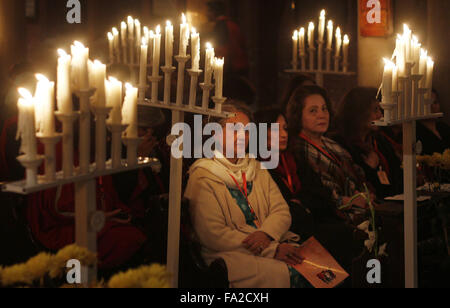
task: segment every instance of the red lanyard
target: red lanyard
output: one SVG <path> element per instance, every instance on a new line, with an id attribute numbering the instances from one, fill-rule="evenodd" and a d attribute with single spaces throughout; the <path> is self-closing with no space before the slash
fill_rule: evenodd
<path id="1" fill-rule="evenodd" d="M 239 189 L 242 194 L 245 198 L 247 202 L 249 207 L 252 214 L 255 218 L 254 222 L 257 228 L 260 228 L 261 226 L 260 222 L 248 199 L 248 193 L 247 184 L 246 175 L 243 171 L 242 175 L 243 179 L 243 187 L 242 189 L 235 177 L 230 173 L 231 178 L 232 178 L 236 185 Z"/>
<path id="2" fill-rule="evenodd" d="M 380 160 L 382 165 L 388 176 L 389 176 L 390 172 L 389 164 L 388 163 L 387 159 L 385 157 L 378 148 L 377 142 L 374 138 L 374 149 L 378 156 Z"/>
<path id="3" fill-rule="evenodd" d="M 320 153 L 324 155 L 329 159 L 335 163 L 340 166 L 342 165 L 341 161 L 330 151 L 330 152 L 327 151 L 313 141 L 307 137 L 302 133 L 300 133 L 299 137 L 303 139 L 317 149 Z"/>
<path id="4" fill-rule="evenodd" d="M 287 184 L 286 181 L 283 177 L 283 180 L 287 185 L 291 192 L 294 193 L 294 188 L 291 174 L 290 173 L 286 160 L 285 155 L 281 154 L 282 165 L 287 175 Z"/>

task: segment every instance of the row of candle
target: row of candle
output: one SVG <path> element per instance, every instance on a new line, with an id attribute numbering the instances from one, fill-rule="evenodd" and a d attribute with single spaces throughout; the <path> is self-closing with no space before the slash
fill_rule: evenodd
<path id="1" fill-rule="evenodd" d="M 385 120 L 402 119 L 417 116 L 429 115 L 431 111 L 430 106 L 433 80 L 434 62 L 426 50 L 422 48 L 417 37 L 413 35 L 408 26 L 404 25 L 404 31 L 402 35 L 398 34 L 396 42 L 396 47 L 392 59 L 384 59 L 385 64 L 384 69 L 382 87 L 383 104 L 387 109 L 398 108 L 393 112 L 388 112 Z"/>
<path id="2" fill-rule="evenodd" d="M 309 55 L 309 70 L 315 70 L 314 54 L 317 49 L 318 55 L 317 70 L 321 71 L 323 68 L 323 47 L 325 43 L 325 30 L 326 14 L 325 10 L 322 10 L 319 18 L 317 46 L 315 39 L 315 26 L 314 22 L 310 22 L 308 28 L 307 36 L 303 27 L 294 31 L 292 39 L 293 40 L 292 61 L 293 69 L 297 70 L 299 62 L 299 55 L 301 59 L 301 69 L 306 71 L 306 65 L 305 58 L 307 57 L 306 40 L 307 39 Z M 334 70 L 339 71 L 340 67 L 341 49 L 343 55 L 342 68 L 345 73 L 348 67 L 348 50 L 350 41 L 349 36 L 345 34 L 342 38 L 341 27 L 337 27 L 334 34 L 334 25 L 332 20 L 329 20 L 327 26 L 326 57 L 326 70 L 331 71 L 331 57 L 333 42 L 333 37 L 335 37 L 335 46 L 334 53 L 335 65 Z"/>

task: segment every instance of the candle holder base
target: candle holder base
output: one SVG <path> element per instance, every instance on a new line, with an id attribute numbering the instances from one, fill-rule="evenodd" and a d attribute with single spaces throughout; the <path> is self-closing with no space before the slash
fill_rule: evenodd
<path id="1" fill-rule="evenodd" d="M 222 106 L 227 100 L 227 98 L 223 97 L 213 97 L 212 99 L 215 104 L 215 109 L 217 113 L 221 113 L 222 111 Z"/>
<path id="2" fill-rule="evenodd" d="M 209 84 L 201 83 L 199 85 L 202 90 L 205 91 L 209 91 L 213 90 L 215 86 L 213 84 Z"/>
<path id="3" fill-rule="evenodd" d="M 42 144 L 44 144 L 45 152 L 45 175 L 44 177 L 45 181 L 50 182 L 54 181 L 56 177 L 56 162 L 55 147 L 58 142 L 62 139 L 62 134 L 56 134 L 52 136 L 45 136 L 38 134 L 37 137 Z"/>
<path id="4" fill-rule="evenodd" d="M 74 91 L 74 93 L 80 100 L 84 98 L 88 98 L 92 97 L 95 93 L 97 89 L 95 88 L 90 88 L 88 89 L 83 89 Z"/>
<path id="5" fill-rule="evenodd" d="M 99 117 L 103 117 L 107 118 L 109 114 L 112 110 L 114 108 L 110 107 L 103 107 L 91 106 L 91 111 L 96 117 L 96 121 L 98 118 Z"/>
<path id="6" fill-rule="evenodd" d="M 179 63 L 184 63 L 184 64 L 188 62 L 190 60 L 191 56 L 189 55 L 184 56 L 180 55 L 176 56 L 175 55 L 175 60 Z"/>
<path id="7" fill-rule="evenodd" d="M 133 167 L 137 165 L 138 163 L 138 158 L 137 151 L 139 146 L 144 139 L 142 138 L 133 138 L 125 137 L 121 139 L 123 143 L 127 148 L 127 167 Z"/>
<path id="8" fill-rule="evenodd" d="M 162 72 L 166 74 L 171 74 L 175 72 L 176 68 L 177 67 L 169 67 L 163 66 L 165 67 L 161 67 Z"/>
<path id="9" fill-rule="evenodd" d="M 33 186 L 37 184 L 38 182 L 38 174 L 37 170 L 44 160 L 44 156 L 40 155 L 38 155 L 34 158 L 30 158 L 25 155 L 20 156 L 16 158 L 22 166 L 26 169 L 26 182 L 27 186 Z"/>
<path id="10" fill-rule="evenodd" d="M 111 149 L 111 153 L 112 167 L 115 169 L 122 167 L 122 156 L 121 158 L 122 150 L 122 134 L 126 129 L 129 125 L 119 124 L 114 124 L 108 123 L 107 126 L 108 130 L 111 132 L 112 136 Z"/>

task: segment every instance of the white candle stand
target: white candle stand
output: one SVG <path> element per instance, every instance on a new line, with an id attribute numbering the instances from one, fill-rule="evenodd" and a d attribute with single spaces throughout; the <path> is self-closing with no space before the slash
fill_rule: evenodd
<path id="1" fill-rule="evenodd" d="M 331 57 L 332 49 L 330 48 L 326 48 L 326 71 L 330 71 L 331 69 Z"/>
<path id="2" fill-rule="evenodd" d="M 191 70 L 187 70 L 190 76 L 190 88 L 189 105 L 192 109 L 196 107 L 197 92 L 198 84 L 198 79 L 200 75 L 201 75 L 203 71 L 201 70 L 197 70 L 189 69 Z"/>
<path id="3" fill-rule="evenodd" d="M 420 96 L 421 96 L 419 89 L 419 85 L 420 81 L 423 77 L 423 75 L 414 74 L 410 77 L 412 78 L 413 88 L 413 101 L 412 116 L 414 117 L 419 115 L 423 115 L 426 114 L 422 111 L 421 104 L 421 100 Z"/>
<path id="4" fill-rule="evenodd" d="M 116 169 L 122 167 L 122 134 L 126 129 L 129 125 L 117 124 L 107 124 L 107 128 L 111 133 L 112 137 L 111 146 L 111 158 L 112 168 Z"/>
<path id="5" fill-rule="evenodd" d="M 37 183 L 38 179 L 38 170 L 39 166 L 43 163 L 44 157 L 40 155 L 37 155 L 36 158 L 30 158 L 25 155 L 24 155 L 17 157 L 17 159 L 21 165 L 25 168 L 26 172 L 26 185 L 34 185 Z"/>
<path id="6" fill-rule="evenodd" d="M 340 61 L 341 57 L 339 56 L 335 56 L 334 59 L 334 70 L 335 72 L 339 72 L 340 66 Z"/>
<path id="7" fill-rule="evenodd" d="M 63 174 L 65 178 L 69 178 L 73 176 L 74 162 L 73 152 L 74 146 L 74 126 L 73 128 L 74 122 L 79 118 L 79 113 L 75 112 L 67 114 L 64 114 L 60 112 L 56 112 L 55 114 L 57 118 L 62 124 L 62 132 L 63 130 L 62 136 L 63 140 L 62 153 L 63 153 L 62 162 Z"/>
<path id="8" fill-rule="evenodd" d="M 136 88 L 138 88 L 138 101 L 141 102 L 145 101 L 145 98 L 146 92 L 149 87 L 150 86 L 144 85 L 140 85 Z"/>
<path id="9" fill-rule="evenodd" d="M 309 69 L 310 71 L 314 71 L 315 67 L 314 62 L 315 64 L 315 56 L 316 48 L 312 47 L 311 47 L 307 50 L 309 50 Z"/>
<path id="10" fill-rule="evenodd" d="M 152 86 L 152 94 L 151 101 L 154 103 L 159 103 L 158 97 L 159 95 L 159 83 L 162 79 L 162 76 L 149 76 L 148 79 L 151 82 Z"/>
<path id="11" fill-rule="evenodd" d="M 80 123 L 79 127 L 80 131 L 79 140 L 79 173 L 89 173 L 91 154 L 90 147 L 91 149 L 91 135 L 90 137 L 91 122 L 90 124 L 91 118 L 90 98 L 94 95 L 96 89 L 89 89 L 85 90 L 79 90 L 74 93 L 79 97 L 80 105 Z"/>
<path id="12" fill-rule="evenodd" d="M 56 145 L 61 139 L 63 135 L 57 134 L 53 136 L 46 136 L 38 135 L 37 137 L 44 146 L 45 150 L 45 170 L 44 179 L 50 182 L 55 180 L 56 176 L 56 153 L 55 149 Z"/>
<path id="13" fill-rule="evenodd" d="M 177 89 L 176 106 L 183 106 L 184 90 L 185 68 L 186 63 L 190 60 L 190 56 L 176 56 L 175 58 L 178 63 L 178 70 Z"/>
<path id="14" fill-rule="evenodd" d="M 222 111 L 222 105 L 226 102 L 227 98 L 223 97 L 213 97 L 212 99 L 215 104 L 215 109 L 217 113 L 221 113 Z"/>
<path id="15" fill-rule="evenodd" d="M 162 72 L 163 70 L 164 76 L 164 104 L 170 104 L 171 100 L 171 88 L 172 74 L 175 72 L 176 68 L 177 67 L 168 67 L 164 66 L 166 67 L 161 67 Z"/>
<path id="16" fill-rule="evenodd" d="M 95 116 L 96 126 L 96 137 L 95 141 L 96 147 L 96 151 L 95 155 L 96 161 L 96 170 L 104 170 L 106 166 L 106 121 L 108 116 L 112 109 L 111 107 L 99 107 L 93 106 L 92 110 Z"/>
<path id="17" fill-rule="evenodd" d="M 135 167 L 138 163 L 138 157 L 137 155 L 138 147 L 143 140 L 143 138 L 134 138 L 124 137 L 123 139 L 122 137 L 123 143 L 127 148 L 127 166 L 130 167 Z"/>
<path id="18" fill-rule="evenodd" d="M 201 83 L 200 86 L 203 92 L 202 100 L 202 104 L 201 108 L 204 110 L 206 110 L 209 108 L 209 104 L 211 91 L 212 90 L 214 89 L 214 85 L 210 84 Z"/>

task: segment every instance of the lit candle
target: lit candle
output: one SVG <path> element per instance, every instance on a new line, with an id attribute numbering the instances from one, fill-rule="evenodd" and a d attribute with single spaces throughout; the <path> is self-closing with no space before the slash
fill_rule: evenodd
<path id="1" fill-rule="evenodd" d="M 206 46 L 205 66 L 205 79 L 204 83 L 207 85 L 211 84 L 213 71 L 214 67 L 215 51 L 213 47 L 210 43 L 207 43 Z"/>
<path id="2" fill-rule="evenodd" d="M 412 43 L 412 60 L 414 64 L 413 69 L 413 74 L 417 75 L 419 74 L 420 54 L 421 45 L 419 42 L 417 37 L 415 36 L 413 36 Z"/>
<path id="3" fill-rule="evenodd" d="M 122 51 L 124 63 L 126 64 L 128 60 L 127 59 L 127 50 L 128 46 L 127 41 L 127 26 L 126 22 L 122 21 L 121 24 L 121 35 Z"/>
<path id="4" fill-rule="evenodd" d="M 322 42 L 324 41 L 325 25 L 325 20 L 326 22 L 325 15 L 326 14 L 325 10 L 322 10 L 320 14 L 319 21 L 319 38 L 318 38 L 320 42 Z"/>
<path id="5" fill-rule="evenodd" d="M 106 103 L 105 87 L 106 71 L 106 66 L 96 59 L 91 66 L 92 72 L 91 71 L 92 81 L 92 87 L 96 89 L 96 91 L 93 97 L 93 105 L 97 107 L 105 107 Z"/>
<path id="6" fill-rule="evenodd" d="M 295 30 L 293 34 L 292 40 L 293 40 L 292 60 L 293 67 L 296 68 L 297 68 L 298 58 L 298 44 L 299 34 L 298 30 Z"/>
<path id="7" fill-rule="evenodd" d="M 308 32 L 308 45 L 310 49 L 314 48 L 314 33 L 315 27 L 313 22 L 311 22 L 309 23 Z"/>
<path id="8" fill-rule="evenodd" d="M 393 73 L 395 66 L 396 65 L 389 60 L 388 59 L 384 59 L 385 66 L 384 67 L 383 79 L 382 90 L 383 102 L 386 103 L 390 103 L 392 98 L 393 77 Z"/>
<path id="9" fill-rule="evenodd" d="M 112 108 L 110 115 L 109 122 L 114 125 L 118 125 L 122 124 L 122 83 L 115 78 L 109 76 L 109 80 L 106 81 L 106 102 L 108 107 Z"/>
<path id="10" fill-rule="evenodd" d="M 404 78 L 406 69 L 405 70 L 406 56 L 406 50 L 404 42 L 404 38 L 402 36 L 398 35 L 396 42 L 396 57 L 397 65 L 399 72 L 399 76 Z"/>
<path id="11" fill-rule="evenodd" d="M 420 60 L 419 67 L 419 74 L 423 76 L 420 82 L 420 88 L 425 88 L 426 86 L 426 79 L 427 67 L 428 57 L 428 53 L 426 50 L 422 49 L 421 50 Z"/>
<path id="12" fill-rule="evenodd" d="M 141 31 L 141 24 L 139 20 L 137 18 L 134 22 L 136 38 L 136 47 L 139 48 L 142 40 Z"/>
<path id="13" fill-rule="evenodd" d="M 187 47 L 189 43 L 189 26 L 187 23 L 185 14 L 183 12 L 182 17 L 182 23 L 180 26 L 180 47 L 179 55 L 182 56 L 186 56 L 187 54 Z"/>
<path id="14" fill-rule="evenodd" d="M 192 28 L 191 39 L 191 44 L 192 66 L 192 70 L 198 71 L 200 67 L 200 37 L 195 28 Z"/>
<path id="15" fill-rule="evenodd" d="M 72 71 L 74 74 L 74 82 L 76 89 L 83 90 L 87 90 L 89 86 L 88 64 L 89 54 L 89 49 L 85 47 L 81 42 L 75 41 L 71 47 L 72 53 Z"/>
<path id="16" fill-rule="evenodd" d="M 332 20 L 329 20 L 327 27 L 327 33 L 328 37 L 327 42 L 327 48 L 330 49 L 332 48 L 333 34 L 334 27 L 333 22 Z"/>
<path id="17" fill-rule="evenodd" d="M 156 29 L 156 32 L 153 41 L 153 77 L 157 77 L 159 76 L 160 64 L 160 58 L 161 38 L 161 28 L 159 24 Z"/>
<path id="18" fill-rule="evenodd" d="M 155 34 L 153 30 L 150 30 L 148 36 L 149 38 L 147 42 L 147 45 L 151 47 L 148 51 L 148 56 L 149 60 L 152 64 L 153 60 L 153 58 L 154 50 L 153 50 Z"/>
<path id="19" fill-rule="evenodd" d="M 20 153 L 24 154 L 24 156 L 29 160 L 34 160 L 37 156 L 37 148 L 35 122 L 35 111 L 34 100 L 30 92 L 23 88 L 18 89 L 21 96 L 18 101 L 18 107 L 19 111 L 18 120 L 17 139 L 21 139 Z"/>
<path id="20" fill-rule="evenodd" d="M 222 59 L 215 58 L 214 68 L 215 88 L 215 94 L 216 98 L 222 98 L 223 96 L 223 73 L 224 65 L 224 61 L 223 57 Z"/>
<path id="21" fill-rule="evenodd" d="M 57 76 L 57 104 L 58 110 L 64 114 L 68 114 L 72 113 L 73 109 L 71 88 L 70 83 L 70 74 L 71 56 L 67 54 L 64 50 L 58 48 L 59 59 L 58 57 Z"/>
<path id="22" fill-rule="evenodd" d="M 170 21 L 166 21 L 165 36 L 165 66 L 168 67 L 172 67 L 173 63 L 173 47 L 174 41 L 173 26 Z"/>
<path id="23" fill-rule="evenodd" d="M 134 27 L 135 23 L 133 18 L 132 16 L 128 16 L 127 20 L 128 30 L 128 39 L 134 39 Z"/>
<path id="24" fill-rule="evenodd" d="M 404 36 L 403 34 L 405 47 L 406 56 L 405 61 L 408 62 L 412 62 L 412 50 L 411 46 L 412 36 L 412 32 L 406 24 L 404 24 Z"/>
<path id="25" fill-rule="evenodd" d="M 339 26 L 336 30 L 336 44 L 335 55 L 336 57 L 340 57 L 342 41 L 341 32 L 341 30 Z"/>
<path id="26" fill-rule="evenodd" d="M 147 60 L 148 54 L 148 45 L 146 37 L 144 36 L 141 41 L 141 45 L 140 60 L 140 80 L 139 84 L 143 87 L 147 84 L 147 68 L 148 58 Z"/>
<path id="27" fill-rule="evenodd" d="M 393 68 L 392 86 L 392 91 L 394 92 L 398 92 L 398 68 L 395 64 Z"/>
<path id="28" fill-rule="evenodd" d="M 110 32 L 108 32 L 107 36 L 109 44 L 109 53 L 110 63 L 113 63 L 114 61 L 114 37 L 112 33 Z"/>
<path id="29" fill-rule="evenodd" d="M 304 56 L 306 55 L 305 38 L 305 28 L 301 27 L 303 28 L 300 28 L 299 35 L 300 54 L 300 56 Z"/>
<path id="30" fill-rule="evenodd" d="M 349 39 L 348 35 L 344 35 L 343 44 L 343 61 L 344 65 L 347 65 L 348 63 L 348 55 Z"/>
<path id="31" fill-rule="evenodd" d="M 36 106 L 36 117 L 37 129 L 39 133 L 43 136 L 47 137 L 54 136 L 55 130 L 55 120 L 54 113 L 55 109 L 54 94 L 54 89 L 55 83 L 48 80 L 45 76 L 40 74 L 36 74 L 36 79 L 38 80 L 34 97 Z"/>
<path id="32" fill-rule="evenodd" d="M 427 64 L 426 84 L 426 89 L 428 90 L 427 97 L 429 99 L 431 99 L 433 82 L 433 81 L 434 62 L 431 57 L 428 57 Z"/>
<path id="33" fill-rule="evenodd" d="M 113 40 L 113 49 L 114 47 L 113 54 L 113 62 L 115 62 L 119 59 L 118 56 L 120 53 L 120 48 L 119 33 L 118 29 L 115 27 L 112 28 Z"/>
<path id="34" fill-rule="evenodd" d="M 126 90 L 126 94 L 122 111 L 123 124 L 129 125 L 128 126 L 125 132 L 125 136 L 129 138 L 138 138 L 138 116 L 137 109 L 138 89 L 133 87 L 131 84 L 127 83 L 125 86 Z"/>

